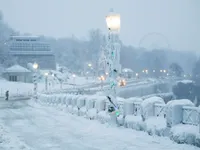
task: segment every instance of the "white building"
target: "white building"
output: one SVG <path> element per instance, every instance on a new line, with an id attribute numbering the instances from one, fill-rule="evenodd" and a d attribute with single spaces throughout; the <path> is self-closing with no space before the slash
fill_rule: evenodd
<path id="1" fill-rule="evenodd" d="M 24 67 L 27 67 L 27 64 L 30 63 L 36 62 L 38 63 L 40 68 L 45 69 L 54 69 L 56 68 L 55 57 L 52 51 L 51 50 L 50 46 L 48 43 L 41 40 L 40 37 L 36 36 L 11 36 L 10 38 L 9 47 L 10 51 L 9 51 L 11 55 L 15 56 L 17 59 L 17 63 Z"/>
<path id="2" fill-rule="evenodd" d="M 8 68 L 3 71 L 3 77 L 9 81 L 16 82 L 32 82 L 32 75 L 31 71 L 19 65 L 14 65 Z"/>

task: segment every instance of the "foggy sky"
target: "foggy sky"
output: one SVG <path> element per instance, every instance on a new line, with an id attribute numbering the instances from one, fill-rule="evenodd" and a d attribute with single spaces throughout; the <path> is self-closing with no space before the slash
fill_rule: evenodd
<path id="1" fill-rule="evenodd" d="M 58 38 L 61 37 L 68 37 L 74 35 L 80 38 L 87 38 L 88 32 L 91 28 L 99 28 L 106 34 L 106 29 L 105 18 L 110 8 L 114 8 L 115 12 L 121 13 L 121 26 L 120 39 L 126 44 L 138 47 L 139 46 L 139 42 L 143 36 L 151 32 L 157 32 L 163 34 L 169 41 L 171 49 L 200 51 L 200 0 L 0 0 L 0 9 L 4 15 L 4 20 L 14 29 L 23 33 L 30 33 L 38 35 L 44 35 Z M 146 39 L 151 40 L 150 37 Z"/>

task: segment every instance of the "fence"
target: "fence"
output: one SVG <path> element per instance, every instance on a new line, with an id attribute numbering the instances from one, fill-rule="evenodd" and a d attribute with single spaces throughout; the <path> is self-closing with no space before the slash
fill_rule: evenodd
<path id="1" fill-rule="evenodd" d="M 196 126 L 199 125 L 200 108 L 191 106 L 187 106 L 181 105 L 181 107 L 174 107 L 174 109 L 179 110 L 175 112 L 181 113 L 178 115 L 180 116 L 178 119 L 178 120 L 182 120 L 176 124 L 182 123 L 183 124 L 187 124 Z M 166 111 L 167 105 L 162 103 L 154 103 L 152 108 L 152 112 L 154 112 L 150 115 L 153 117 L 161 117 L 166 118 L 166 124 L 167 122 L 167 116 Z M 128 103 L 131 105 L 134 105 L 133 108 L 134 109 L 132 113 L 133 113 L 132 115 L 138 116 L 142 116 L 144 112 L 140 111 L 145 108 L 140 107 L 142 102 L 136 101 L 132 103 Z M 120 114 L 123 114 L 125 108 L 124 106 L 124 102 L 122 101 L 121 100 L 118 104 L 120 112 Z M 52 98 L 51 94 L 47 96 L 50 98 L 43 98 L 45 103 L 48 103 L 48 100 L 51 104 Z M 109 101 L 105 101 L 105 111 L 108 110 L 108 106 L 110 105 Z M 175 119 L 177 118 L 173 118 L 173 115 L 177 116 L 177 114 L 172 114 L 172 118 L 171 118 L 174 122 L 174 119 L 177 120 Z M 84 100 L 86 101 L 90 99 L 90 96 Z M 76 95 L 76 100 L 78 95 Z M 82 97 L 81 95 L 78 96 Z M 54 95 L 53 97 L 55 97 L 55 95 Z M 56 96 L 60 96 L 58 95 L 56 95 Z M 62 101 L 61 99 L 60 103 Z M 169 108 L 168 111 L 170 110 L 171 111 Z M 62 97 L 63 99 L 63 94 Z M 66 97 L 65 100 L 67 99 Z M 74 106 L 76 105 L 75 103 Z M 57 103 L 59 103 L 58 101 Z M 129 115 L 131 115 L 130 113 Z M 74 99 L 75 101 L 75 98 Z M 199 129 L 200 131 L 200 128 Z"/>
<path id="2" fill-rule="evenodd" d="M 195 107 L 184 106 L 183 109 L 183 123 L 185 124 L 198 125 L 199 123 L 199 108 Z"/>

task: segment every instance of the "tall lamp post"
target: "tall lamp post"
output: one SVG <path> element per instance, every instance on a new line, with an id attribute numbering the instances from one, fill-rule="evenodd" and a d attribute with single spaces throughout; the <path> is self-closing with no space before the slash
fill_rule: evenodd
<path id="1" fill-rule="evenodd" d="M 34 97 L 36 101 L 37 99 L 37 74 L 38 64 L 36 63 L 33 64 L 34 73 L 33 77 L 34 87 Z"/>
<path id="2" fill-rule="evenodd" d="M 48 72 L 46 72 L 44 73 L 45 77 L 45 90 L 47 93 L 48 89 Z"/>
<path id="3" fill-rule="evenodd" d="M 117 99 L 116 101 L 117 95 L 116 90 L 118 83 L 117 78 L 119 74 L 120 72 L 121 74 L 120 56 L 120 46 L 119 39 L 120 23 L 120 15 L 113 12 L 113 10 L 111 10 L 110 14 L 106 16 L 106 21 L 109 34 L 108 35 L 107 54 L 107 63 L 109 70 L 110 88 L 110 90 L 108 96 L 107 96 L 112 106 L 111 107 L 110 106 L 108 111 L 113 113 L 117 108 L 118 110 L 117 103 Z"/>

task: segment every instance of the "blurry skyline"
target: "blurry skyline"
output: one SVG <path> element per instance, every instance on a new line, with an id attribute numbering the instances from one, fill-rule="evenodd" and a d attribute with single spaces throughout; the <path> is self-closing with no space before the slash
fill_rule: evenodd
<path id="1" fill-rule="evenodd" d="M 163 35 L 168 39 L 171 49 L 180 50 L 185 50 L 200 51 L 200 0 L 164 0 L 125 0 L 121 1 L 111 0 L 103 0 L 99 1 L 87 0 L 82 1 L 78 0 L 12 0 L 0 0 L 0 9 L 3 13 L 5 21 L 14 29 L 23 33 L 30 33 L 36 35 L 43 35 L 57 38 L 64 37 L 69 37 L 73 35 L 79 38 L 88 38 L 88 30 L 99 28 L 106 34 L 107 32 L 106 28 L 105 17 L 111 8 L 113 8 L 115 12 L 120 13 L 121 17 L 121 28 L 120 37 L 124 44 L 138 47 L 141 39 L 147 34 L 153 32 L 159 33 Z"/>

